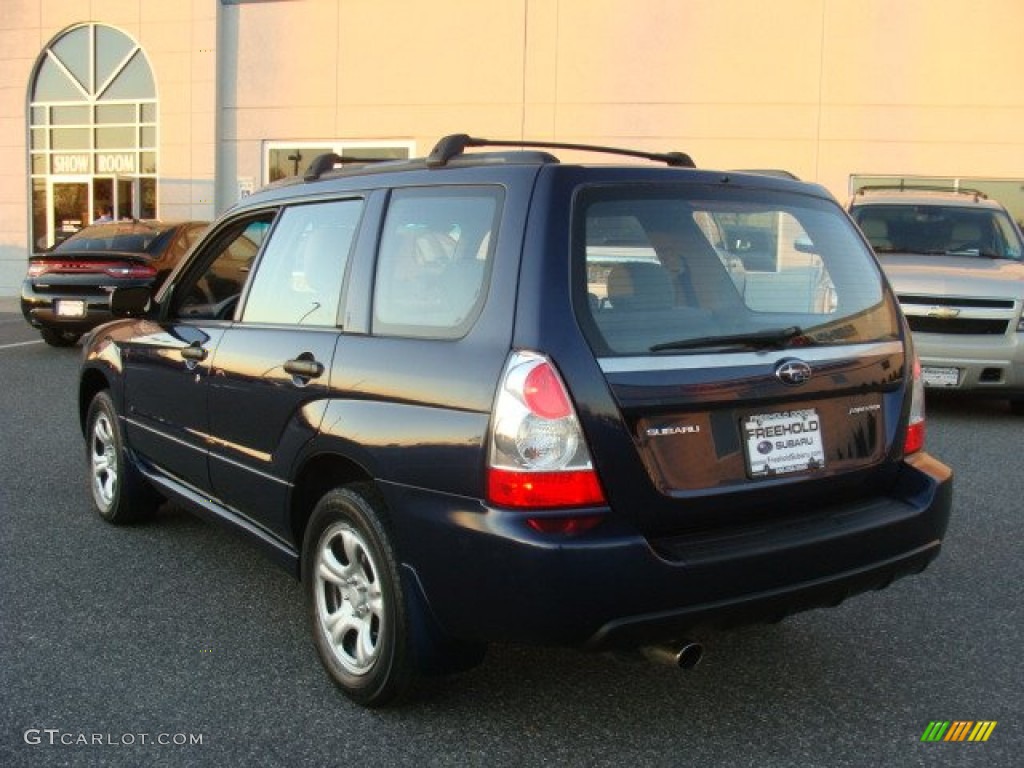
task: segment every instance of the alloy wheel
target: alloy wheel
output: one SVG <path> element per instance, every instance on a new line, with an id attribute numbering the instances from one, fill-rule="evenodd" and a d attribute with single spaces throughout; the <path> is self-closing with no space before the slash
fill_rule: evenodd
<path id="1" fill-rule="evenodd" d="M 113 426 L 107 414 L 100 412 L 93 423 L 90 445 L 90 457 L 93 495 L 98 506 L 107 510 L 115 503 L 119 476 L 118 455 Z"/>
<path id="2" fill-rule="evenodd" d="M 359 531 L 346 522 L 337 522 L 325 530 L 320 539 L 316 555 L 315 570 L 316 607 L 319 626 L 336 660 L 349 674 L 360 676 L 369 673 L 380 656 L 383 632 L 387 630 L 385 619 L 385 605 L 377 565 L 366 541 Z"/>

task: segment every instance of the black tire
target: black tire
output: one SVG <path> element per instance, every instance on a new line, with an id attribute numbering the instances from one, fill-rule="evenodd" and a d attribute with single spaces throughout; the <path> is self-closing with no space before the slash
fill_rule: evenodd
<path id="1" fill-rule="evenodd" d="M 75 332 L 58 330 L 50 328 L 41 328 L 40 332 L 43 339 L 48 345 L 55 347 L 69 347 L 75 345 L 81 336 L 81 334 Z"/>
<path id="2" fill-rule="evenodd" d="M 1009 404 L 1011 413 L 1018 416 L 1024 416 L 1024 399 L 1010 399 Z"/>
<path id="3" fill-rule="evenodd" d="M 398 560 L 387 533 L 384 503 L 370 484 L 360 484 L 333 489 L 321 499 L 314 510 L 303 539 L 303 583 L 312 633 L 319 658 L 334 682 L 352 700 L 366 707 L 377 707 L 398 703 L 409 694 L 417 674 L 407 596 L 400 574 Z"/>
<path id="4" fill-rule="evenodd" d="M 115 406 L 108 392 L 102 390 L 93 398 L 88 411 L 86 423 L 86 453 L 90 494 L 95 508 L 101 517 L 114 525 L 136 521 L 150 516 L 163 501 L 141 475 L 128 456 Z"/>

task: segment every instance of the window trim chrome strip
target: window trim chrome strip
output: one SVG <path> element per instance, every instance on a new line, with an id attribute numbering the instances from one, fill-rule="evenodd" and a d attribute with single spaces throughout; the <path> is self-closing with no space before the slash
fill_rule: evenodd
<path id="1" fill-rule="evenodd" d="M 767 365 L 787 359 L 797 358 L 809 363 L 833 361 L 839 358 L 886 356 L 902 353 L 905 345 L 900 340 L 850 345 L 722 353 L 654 355 L 597 358 L 600 368 L 604 374 L 687 369 L 715 369 Z"/>

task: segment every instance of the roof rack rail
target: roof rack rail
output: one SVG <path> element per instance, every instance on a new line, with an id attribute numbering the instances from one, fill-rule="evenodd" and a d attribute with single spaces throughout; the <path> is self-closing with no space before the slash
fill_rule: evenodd
<path id="1" fill-rule="evenodd" d="M 440 139 L 426 159 L 427 166 L 433 168 L 442 167 L 455 157 L 463 154 L 464 150 L 471 147 L 504 147 L 577 150 L 636 157 L 665 163 L 669 166 L 695 168 L 695 164 L 689 155 L 681 152 L 651 153 L 634 150 L 586 144 L 521 140 L 496 140 L 474 137 L 464 134 L 451 134 Z"/>
<path id="2" fill-rule="evenodd" d="M 956 193 L 974 196 L 976 201 L 980 199 L 988 199 L 988 195 L 979 189 L 953 186 L 908 184 L 901 182 L 900 184 L 878 185 L 868 185 L 858 188 L 855 193 L 856 195 L 874 191 L 915 191 Z"/>
<path id="3" fill-rule="evenodd" d="M 304 181 L 314 181 L 319 179 L 323 174 L 332 169 L 337 165 L 363 164 L 387 162 L 396 158 L 367 158 L 347 156 L 342 156 L 335 153 L 324 153 L 315 157 L 304 174 Z"/>
<path id="4" fill-rule="evenodd" d="M 737 172 L 768 176 L 799 181 L 799 177 L 789 171 L 782 169 L 765 168 L 763 169 L 736 169 Z"/>

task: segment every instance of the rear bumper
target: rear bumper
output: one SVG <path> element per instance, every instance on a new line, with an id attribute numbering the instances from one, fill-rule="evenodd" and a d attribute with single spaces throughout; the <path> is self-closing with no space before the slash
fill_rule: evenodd
<path id="1" fill-rule="evenodd" d="M 586 536 L 548 537 L 529 530 L 519 513 L 489 509 L 407 488 L 383 487 L 392 507 L 397 547 L 407 567 L 415 570 L 435 619 L 448 635 L 469 639 L 570 645 L 606 650 L 681 639 L 696 628 L 729 626 L 775 620 L 790 613 L 837 603 L 854 594 L 884 587 L 901 576 L 921 571 L 938 555 L 949 517 L 952 491 L 952 471 L 924 453 L 905 462 L 898 483 L 889 496 L 826 508 L 795 520 L 705 536 L 650 542 L 613 517 Z"/>
<path id="2" fill-rule="evenodd" d="M 22 286 L 21 299 L 21 311 L 27 322 L 35 328 L 48 328 L 61 331 L 84 333 L 99 325 L 114 319 L 110 311 L 109 294 L 105 293 L 101 295 L 70 290 L 58 294 L 38 292 L 27 280 Z M 56 301 L 83 301 L 85 305 L 85 315 L 70 317 L 58 315 Z"/>
<path id="3" fill-rule="evenodd" d="M 925 368 L 955 368 L 959 370 L 959 380 L 956 386 L 936 388 L 942 390 L 968 392 L 975 394 L 1008 397 L 1024 396 L 1024 333 L 1015 333 L 1011 336 L 985 337 L 914 333 L 915 350 Z"/>

